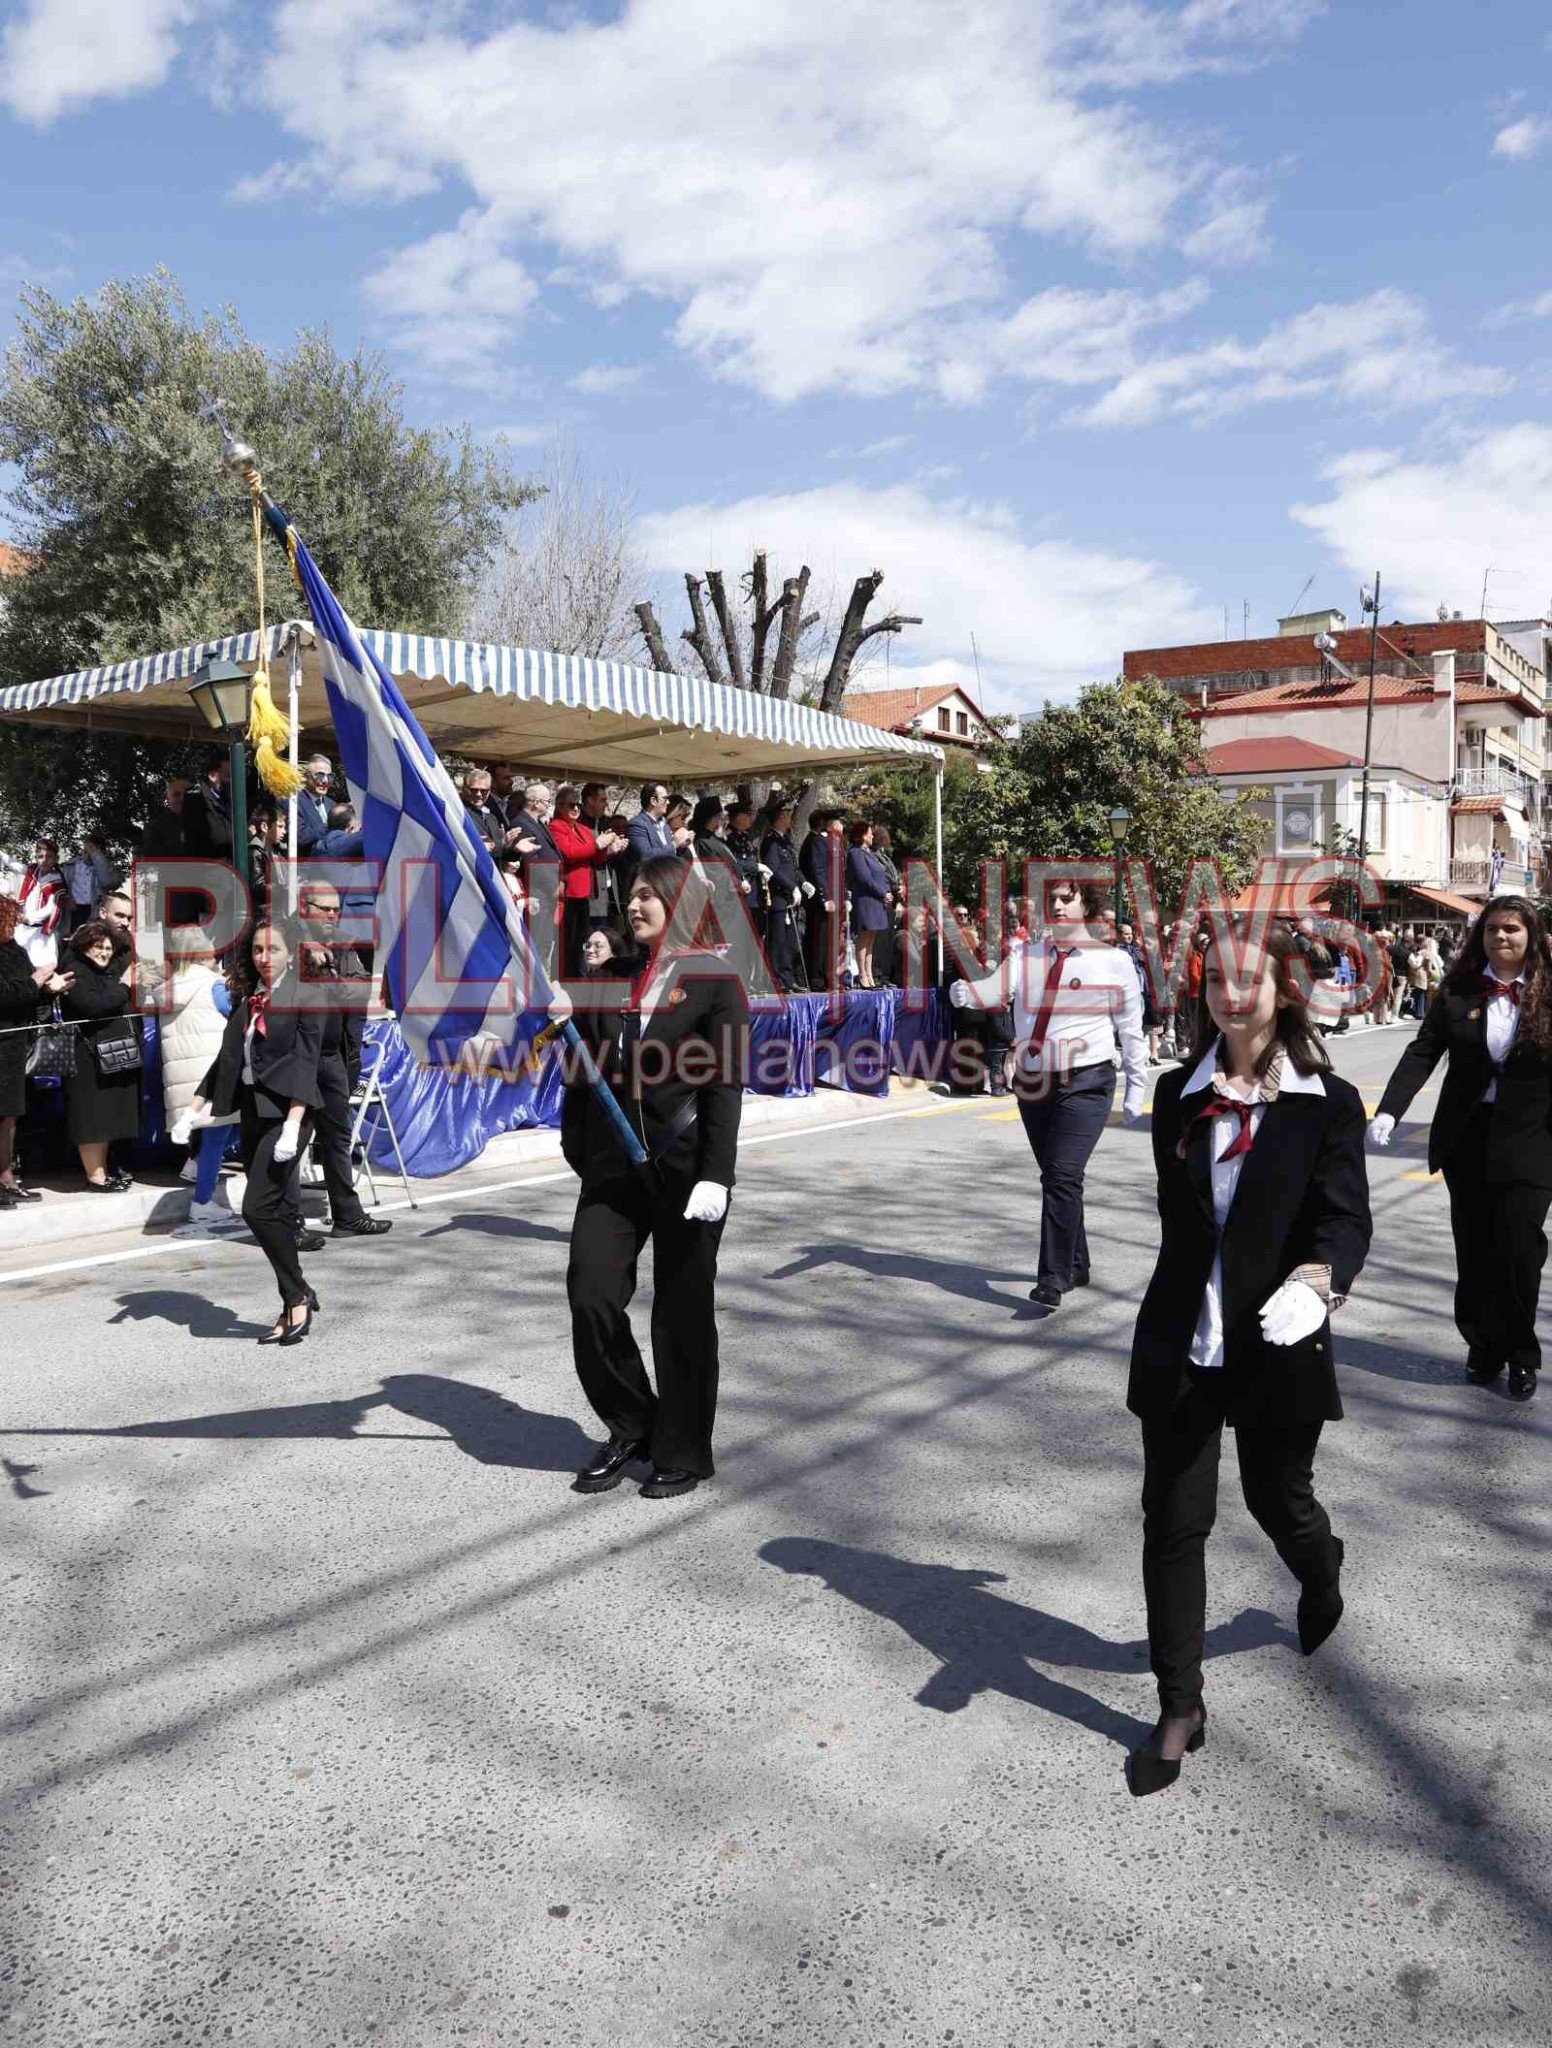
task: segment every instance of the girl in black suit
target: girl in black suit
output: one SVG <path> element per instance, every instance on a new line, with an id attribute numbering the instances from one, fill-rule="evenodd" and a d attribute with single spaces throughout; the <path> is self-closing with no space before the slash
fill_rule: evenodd
<path id="1" fill-rule="evenodd" d="M 1346 1296 L 1366 1256 L 1371 1231 L 1360 1097 L 1332 1072 L 1306 1009 L 1309 983 L 1297 938 L 1277 930 L 1238 975 L 1215 938 L 1208 946 L 1192 1059 L 1159 1081 L 1151 1120 L 1162 1234 L 1159 1260 L 1136 1322 L 1127 1403 L 1143 1424 L 1144 1581 L 1151 1663 L 1158 1683 L 1161 1714 L 1151 1739 L 1128 1760 L 1133 1794 L 1154 1792 L 1178 1778 L 1181 1757 L 1205 1741 L 1202 1664 L 1206 1605 L 1205 1544 L 1214 1520 L 1222 1426 L 1233 1426 L 1245 1502 L 1301 1585 L 1297 1619 L 1302 1649 L 1312 1655 L 1340 1620 L 1342 1546 L 1312 1488 L 1313 1460 L 1322 1425 L 1342 1415 L 1332 1357 L 1329 1310 Z"/>
<path id="2" fill-rule="evenodd" d="M 627 914 L 639 956 L 616 964 L 616 975 L 634 974 L 627 1002 L 579 1014 L 578 1027 L 650 1157 L 645 1168 L 630 1165 L 588 1083 L 572 1080 L 563 1107 L 562 1148 L 583 1182 L 573 1225 L 567 1280 L 576 1368 L 587 1398 L 609 1431 L 608 1441 L 575 1481 L 578 1492 L 601 1492 L 618 1484 L 628 1462 L 648 1457 L 653 1468 L 641 1492 L 651 1499 L 689 1492 L 714 1471 L 711 1441 L 719 1371 L 715 1305 L 715 1268 L 735 1171 L 749 1015 L 746 991 L 720 960 L 693 945 L 708 897 L 701 878 L 674 856 L 644 860 L 633 879 Z M 651 1334 L 657 1392 L 648 1378 L 628 1316 L 641 1251 L 650 1239 L 655 1259 Z M 560 994 L 551 1014 L 568 1014 L 569 998 Z"/>
<path id="3" fill-rule="evenodd" d="M 62 995 L 62 1016 L 79 1020 L 76 1067 L 65 1083 L 66 1129 L 77 1148 L 88 1187 L 100 1192 L 120 1192 L 133 1185 L 128 1171 L 110 1167 L 110 1147 L 137 1137 L 140 1125 L 141 1060 L 139 1018 L 132 1012 L 133 974 L 125 956 L 115 961 L 114 936 L 105 923 L 93 921 L 78 928 L 70 938 L 62 963 L 68 986 Z"/>
<path id="4" fill-rule="evenodd" d="M 1443 1057 L 1447 1069 L 1429 1136 L 1429 1170 L 1445 1174 L 1457 1260 L 1455 1318 L 1467 1348 L 1466 1378 L 1487 1386 L 1507 1368 L 1509 1396 L 1524 1402 L 1534 1395 L 1541 1354 L 1535 1331 L 1541 1275 L 1547 1252 L 1544 1223 L 1552 1197 L 1552 952 L 1537 909 L 1524 897 L 1499 897 L 1480 914 L 1385 1090 L 1369 1134 L 1379 1148 L 1389 1144 L 1395 1125 Z"/>
<path id="5" fill-rule="evenodd" d="M 298 975 L 305 935 L 290 922 L 275 920 L 255 927 L 233 976 L 234 1000 L 219 1055 L 199 1088 L 189 1122 L 203 1122 L 210 1107 L 218 1117 L 240 1112 L 243 1161 L 247 1176 L 241 1214 L 275 1272 L 282 1305 L 281 1316 L 259 1342 L 295 1346 L 308 1335 L 318 1302 L 301 1269 L 294 1218 L 300 1207 L 300 1158 L 306 1147 L 313 1113 L 323 1106 L 319 1080 L 324 1018 L 321 1009 L 302 1007 L 308 999 Z"/>

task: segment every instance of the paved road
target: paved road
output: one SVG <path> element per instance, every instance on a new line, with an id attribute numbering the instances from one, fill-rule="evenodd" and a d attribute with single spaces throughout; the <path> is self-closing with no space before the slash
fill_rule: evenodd
<path id="1" fill-rule="evenodd" d="M 1342 1333 L 1348 1421 L 1328 1434 L 1322 1486 L 1349 1547 L 1349 1620 L 1313 1663 L 1291 1644 L 1292 1588 L 1233 1496 L 1212 1545 L 1211 1744 L 1170 1795 L 1132 1802 L 1120 1760 L 1151 1718 L 1137 1579 L 1137 1440 L 1121 1396 L 1133 1304 L 1156 1240 L 1143 1134 L 1109 1132 L 1090 1185 L 1098 1283 L 1079 1308 L 1039 1322 L 1028 1307 L 1033 1183 L 1018 1124 L 986 1106 L 943 1108 L 751 1149 L 725 1251 L 722 1474 L 688 1502 L 568 1493 L 586 1422 L 569 1369 L 562 1280 L 570 1190 L 556 1181 L 430 1209 L 385 1240 L 320 1254 L 323 1336 L 284 1358 L 251 1342 L 271 1303 L 255 1251 L 224 1244 L 0 1286 L 6 1341 L 5 1651 L 0 2039 L 37 2044 L 494 2044 L 1037 2043 L 1219 2048 L 1354 2042 L 1540 2048 L 1552 2037 L 1549 1774 L 1548 1395 L 1526 1410 L 1458 1383 L 1443 1195 L 1411 1146 L 1376 1167 L 1378 1247 Z M 1341 1047 L 1341 1064 L 1368 1088 L 1403 1042 L 1394 1030 Z"/>

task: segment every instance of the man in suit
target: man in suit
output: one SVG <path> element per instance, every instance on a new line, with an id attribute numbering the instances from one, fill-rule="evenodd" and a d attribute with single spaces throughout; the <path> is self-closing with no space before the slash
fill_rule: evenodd
<path id="1" fill-rule="evenodd" d="M 329 828 L 333 767 L 328 757 L 321 755 L 312 756 L 305 765 L 305 781 L 296 801 L 296 825 L 297 843 L 294 853 L 301 858 L 312 853 Z"/>
<path id="2" fill-rule="evenodd" d="M 798 851 L 797 857 L 805 904 L 803 954 L 809 989 L 822 992 L 830 983 L 828 951 L 832 945 L 831 927 L 843 887 L 845 850 L 835 829 L 842 823 L 839 814 L 819 810 L 812 815 L 809 832 Z M 839 949 L 840 960 L 844 964 L 844 936 Z"/>
<path id="3" fill-rule="evenodd" d="M 628 891 L 630 876 L 641 862 L 652 857 L 673 855 L 676 851 L 672 835 L 665 822 L 669 796 L 668 787 L 658 781 L 642 785 L 640 792 L 641 809 L 626 827 L 629 846 L 629 872 L 623 877 Z"/>
<path id="4" fill-rule="evenodd" d="M 355 1189 L 350 1139 L 352 1093 L 360 1078 L 363 1019 L 370 996 L 368 971 L 353 947 L 338 938 L 342 897 L 332 882 L 306 882 L 299 895 L 299 912 L 311 942 L 303 948 L 302 982 L 327 985 L 328 1004 L 322 1015 L 322 1047 L 318 1069 L 318 1088 L 322 1103 L 314 1118 L 314 1146 L 323 1172 L 335 1237 L 370 1237 L 386 1233 L 392 1227 L 390 1219 L 368 1217 Z M 296 1219 L 300 1234 L 304 1227 L 299 1213 Z"/>
<path id="5" fill-rule="evenodd" d="M 230 758 L 222 752 L 208 762 L 197 788 L 190 792 L 183 809 L 184 851 L 191 858 L 231 863 L 233 856 L 232 822 L 230 796 Z"/>
<path id="6" fill-rule="evenodd" d="M 792 841 L 792 808 L 779 802 L 760 846 L 760 860 L 769 873 L 768 886 L 770 902 L 763 936 L 774 981 L 783 994 L 798 986 L 801 958 L 796 927 L 796 912 L 803 899 L 803 886 Z"/>

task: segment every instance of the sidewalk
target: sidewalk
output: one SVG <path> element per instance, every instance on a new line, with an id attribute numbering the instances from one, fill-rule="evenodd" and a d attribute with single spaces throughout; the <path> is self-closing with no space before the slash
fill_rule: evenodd
<path id="1" fill-rule="evenodd" d="M 9 1254 L 90 1244 L 111 1237 L 165 1237 L 187 1221 L 193 1185 L 165 1172 L 139 1180 L 123 1194 L 96 1194 L 79 1182 L 37 1181 L 43 1200 L 0 1213 L 0 1270 Z M 896 1078 L 887 1100 L 821 1086 L 812 1096 L 790 1098 L 745 1096 L 742 1136 L 793 1132 L 937 1105 L 927 1084 Z M 564 1172 L 558 1130 L 517 1131 L 493 1139 L 476 1161 L 455 1173 L 428 1180 L 411 1179 L 410 1200 L 442 1202 L 461 1189 L 470 1192 L 548 1172 Z M 408 1208 L 404 1186 L 395 1171 L 374 1167 L 380 1203 L 389 1212 Z M 322 1214 L 325 1206 L 322 1187 L 303 1184 L 303 1206 L 310 1215 Z M 364 1174 L 357 1185 L 371 1214 L 370 1193 Z"/>

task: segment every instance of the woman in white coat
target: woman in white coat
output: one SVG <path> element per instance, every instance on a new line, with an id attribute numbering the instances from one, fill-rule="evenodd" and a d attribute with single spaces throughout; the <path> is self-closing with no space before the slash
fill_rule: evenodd
<path id="1" fill-rule="evenodd" d="M 199 1085 L 219 1054 L 232 1001 L 224 978 L 216 967 L 211 947 L 202 934 L 181 929 L 172 936 L 177 944 L 161 1025 L 164 1121 L 175 1142 L 186 1143 L 195 1131 L 194 1108 Z M 236 1221 L 214 1201 L 228 1130 L 239 1122 L 236 1114 L 220 1119 L 201 1118 L 198 1122 L 195 1182 L 189 1222 L 199 1226 Z"/>

